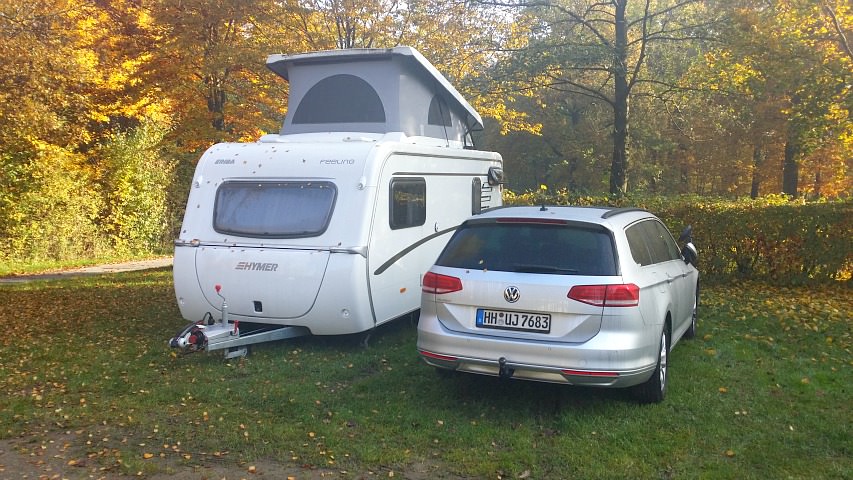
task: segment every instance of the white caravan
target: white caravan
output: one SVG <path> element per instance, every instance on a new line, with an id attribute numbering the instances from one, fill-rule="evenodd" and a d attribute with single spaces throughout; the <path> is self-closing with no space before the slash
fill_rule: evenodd
<path id="1" fill-rule="evenodd" d="M 389 49 L 358 49 L 327 51 L 290 56 L 270 55 L 267 66 L 290 83 L 289 107 L 281 133 L 263 136 L 257 143 L 217 143 L 203 154 L 195 172 L 179 239 L 175 241 L 174 284 L 180 311 L 192 323 L 170 341 L 172 346 L 189 350 L 230 349 L 234 355 L 244 354 L 246 344 L 307 334 L 324 335 L 362 332 L 419 308 L 421 279 L 457 226 L 470 215 L 501 204 L 502 159 L 497 153 L 474 150 L 471 132 L 483 128 L 480 116 L 443 76 L 417 51 L 406 46 Z"/>

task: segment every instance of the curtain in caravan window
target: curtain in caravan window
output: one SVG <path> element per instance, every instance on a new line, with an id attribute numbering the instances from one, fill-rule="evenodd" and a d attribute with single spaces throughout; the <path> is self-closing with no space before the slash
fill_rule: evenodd
<path id="1" fill-rule="evenodd" d="M 288 238 L 317 236 L 323 233 L 328 226 L 334 206 L 337 192 L 334 184 L 327 182 L 226 182 L 221 185 L 217 192 L 214 209 L 214 229 L 220 233 L 249 237 Z"/>

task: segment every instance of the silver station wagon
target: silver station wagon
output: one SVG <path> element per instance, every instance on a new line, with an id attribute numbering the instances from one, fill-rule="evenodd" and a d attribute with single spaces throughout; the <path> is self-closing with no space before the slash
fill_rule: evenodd
<path id="1" fill-rule="evenodd" d="M 696 335 L 699 277 L 689 226 L 679 241 L 687 241 L 681 251 L 667 228 L 653 215 L 637 208 L 543 207 L 502 207 L 471 218 L 459 227 L 431 269 L 424 276 L 417 346 L 422 360 L 442 371 L 450 370 L 508 378 L 604 387 L 633 387 L 639 401 L 647 404 L 664 399 L 667 386 L 669 352 L 679 339 Z"/>

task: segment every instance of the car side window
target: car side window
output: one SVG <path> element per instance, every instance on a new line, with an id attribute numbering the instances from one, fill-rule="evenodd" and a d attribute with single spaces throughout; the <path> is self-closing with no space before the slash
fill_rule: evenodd
<path id="1" fill-rule="evenodd" d="M 657 236 L 666 247 L 667 253 L 667 260 L 680 260 L 681 256 L 680 251 L 670 232 L 668 230 L 662 223 L 656 221 L 654 222 L 649 222 L 654 224 L 657 231 Z"/>
<path id="2" fill-rule="evenodd" d="M 392 230 L 424 225 L 426 216 L 426 184 L 424 178 L 393 178 L 390 185 L 390 207 L 389 216 L 390 226 Z"/>
<path id="3" fill-rule="evenodd" d="M 664 225 L 655 219 L 641 221 L 632 225 L 625 231 L 634 260 L 642 266 L 660 263 L 680 259 L 680 253 L 671 235 Z"/>
<path id="4" fill-rule="evenodd" d="M 658 229 L 658 223 L 654 220 L 647 220 L 640 223 L 640 227 L 652 258 L 652 263 L 656 264 L 665 262 L 670 260 L 668 249 L 661 236 L 661 233 Z"/>
<path id="5" fill-rule="evenodd" d="M 642 266 L 645 266 L 653 264 L 652 256 L 648 248 L 645 236 L 643 225 L 649 222 L 642 222 L 629 226 L 626 230 L 626 235 L 632 256 L 635 262 Z"/>

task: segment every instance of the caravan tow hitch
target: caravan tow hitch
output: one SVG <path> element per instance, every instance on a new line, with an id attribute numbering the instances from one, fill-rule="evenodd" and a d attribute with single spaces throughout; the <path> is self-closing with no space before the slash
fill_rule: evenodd
<path id="1" fill-rule="evenodd" d="M 212 350 L 211 345 L 234 338 L 240 338 L 239 320 L 233 323 L 233 327 L 229 325 L 227 301 L 221 293 L 221 285 L 217 284 L 215 288 L 216 293 L 222 300 L 221 308 L 222 316 L 219 322 L 215 321 L 210 313 L 206 313 L 204 318 L 200 321 L 190 324 L 170 340 L 169 345 L 173 348 L 178 348 L 188 353 L 204 350 Z M 245 346 L 240 348 L 223 346 L 215 349 L 228 348 L 225 354 L 226 359 L 244 356 L 248 353 Z"/>
<path id="2" fill-rule="evenodd" d="M 305 327 L 268 325 L 260 326 L 241 333 L 239 319 L 229 325 L 227 301 L 221 293 L 221 286 L 217 284 L 215 288 L 217 295 L 222 298 L 221 319 L 217 322 L 209 312 L 200 321 L 189 324 L 169 341 L 170 347 L 180 349 L 184 352 L 190 353 L 202 350 L 209 351 L 225 349 L 225 359 L 247 356 L 248 352 L 248 345 L 264 342 L 308 335 L 310 331 Z"/>

